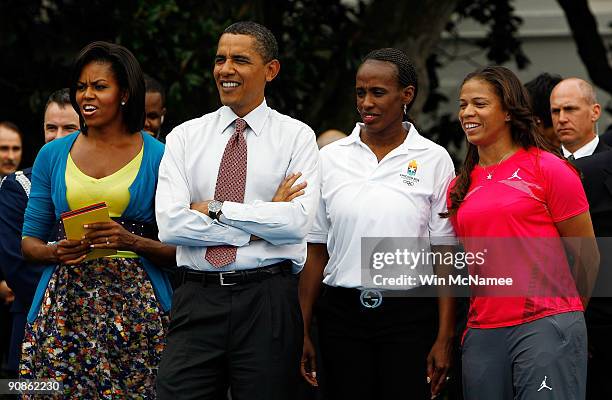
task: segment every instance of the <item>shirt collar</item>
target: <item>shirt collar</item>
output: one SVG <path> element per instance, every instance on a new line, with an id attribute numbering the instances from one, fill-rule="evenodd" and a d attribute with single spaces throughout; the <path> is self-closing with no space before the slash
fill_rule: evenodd
<path id="1" fill-rule="evenodd" d="M 246 121 L 249 128 L 258 136 L 261 134 L 267 118 L 271 110 L 264 99 L 262 103 L 242 118 Z M 220 127 L 222 132 L 238 118 L 240 118 L 235 114 L 231 108 L 227 106 L 220 107 Z"/>
<path id="2" fill-rule="evenodd" d="M 562 149 L 564 157 L 566 158 L 573 154 L 575 158 L 577 159 L 583 157 L 589 156 L 593 154 L 596 148 L 599 143 L 599 137 L 595 136 L 592 140 L 577 150 L 573 153 L 568 150 L 562 145 Z"/>
<path id="3" fill-rule="evenodd" d="M 403 143 L 396 149 L 401 153 L 407 153 L 409 150 L 426 149 L 430 147 L 430 141 L 421 136 L 412 123 L 404 121 L 402 124 L 404 128 L 408 133 Z M 349 145 L 355 143 L 360 143 L 366 145 L 361 141 L 360 134 L 361 130 L 366 126 L 362 123 L 357 123 L 350 135 L 345 139 L 338 141 L 340 145 Z"/>

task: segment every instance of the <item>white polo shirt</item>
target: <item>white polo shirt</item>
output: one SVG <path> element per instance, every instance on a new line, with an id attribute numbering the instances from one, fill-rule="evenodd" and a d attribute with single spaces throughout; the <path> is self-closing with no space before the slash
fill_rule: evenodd
<path id="1" fill-rule="evenodd" d="M 440 218 L 438 213 L 447 211 L 446 200 L 447 188 L 454 176 L 454 168 L 451 158 L 444 148 L 421 136 L 410 123 L 404 122 L 404 128 L 409 132 L 404 142 L 384 157 L 379 163 L 375 154 L 359 137 L 363 124 L 358 123 L 350 136 L 325 146 L 320 152 L 321 184 L 321 197 L 314 225 L 307 238 L 310 243 L 326 243 L 330 258 L 324 272 L 324 283 L 333 286 L 352 288 L 361 288 L 361 237 L 429 237 L 431 244 L 455 244 L 454 232 L 449 220 Z"/>

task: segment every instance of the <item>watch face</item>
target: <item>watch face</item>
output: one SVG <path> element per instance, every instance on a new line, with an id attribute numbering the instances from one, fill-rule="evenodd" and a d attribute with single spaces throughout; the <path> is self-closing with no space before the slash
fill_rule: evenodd
<path id="1" fill-rule="evenodd" d="M 215 201 L 210 202 L 208 206 L 209 212 L 216 212 L 214 213 L 221 211 L 222 206 L 222 202 L 218 201 L 215 200 Z"/>

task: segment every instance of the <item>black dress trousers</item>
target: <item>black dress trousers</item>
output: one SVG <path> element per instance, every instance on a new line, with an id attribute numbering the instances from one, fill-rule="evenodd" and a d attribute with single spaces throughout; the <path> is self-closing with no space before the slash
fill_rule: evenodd
<path id="1" fill-rule="evenodd" d="M 299 365 L 303 342 L 303 325 L 297 293 L 297 276 L 290 274 L 279 274 L 261 281 L 232 286 L 206 286 L 193 282 L 188 282 L 179 287 L 174 296 L 167 345 L 161 361 L 157 379 L 157 397 L 162 400 L 209 399 L 221 400 L 227 398 L 227 391 L 230 387 L 232 400 L 287 400 L 295 398 L 299 380 Z"/>

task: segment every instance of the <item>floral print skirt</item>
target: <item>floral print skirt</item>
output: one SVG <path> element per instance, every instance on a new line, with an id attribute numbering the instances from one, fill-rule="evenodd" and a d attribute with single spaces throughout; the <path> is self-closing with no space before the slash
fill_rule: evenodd
<path id="1" fill-rule="evenodd" d="M 127 398 L 148 399 L 155 398 L 155 378 L 163 349 L 169 320 L 156 298 L 152 285 L 139 259 L 135 258 L 100 258 L 73 266 L 61 265 L 57 267 L 47 287 L 40 310 L 35 321 L 27 325 L 23 344 L 20 371 L 21 379 L 51 379 L 63 382 L 63 394 L 46 398 L 108 399 Z"/>

